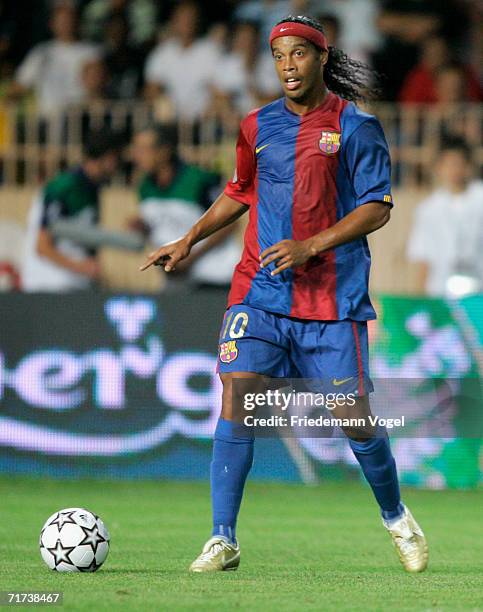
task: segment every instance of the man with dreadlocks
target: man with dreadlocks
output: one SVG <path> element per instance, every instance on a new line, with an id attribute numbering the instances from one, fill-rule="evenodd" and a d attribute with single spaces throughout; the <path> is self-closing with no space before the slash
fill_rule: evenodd
<path id="1" fill-rule="evenodd" d="M 237 569 L 241 552 L 234 533 L 245 481 L 253 462 L 254 429 L 238 422 L 236 379 L 246 379 L 255 385 L 267 377 L 280 378 L 293 376 L 321 381 L 325 391 L 341 391 L 356 398 L 354 403 L 333 409 L 334 416 L 367 417 L 370 413 L 368 395 L 373 389 L 368 370 L 367 321 L 376 317 L 368 295 L 370 256 L 366 236 L 387 223 L 392 205 L 390 182 L 390 156 L 379 120 L 359 110 L 354 102 L 364 98 L 368 69 L 336 48 L 328 47 L 321 25 L 309 17 L 287 17 L 274 26 L 270 36 L 271 49 L 284 97 L 250 113 L 241 123 L 237 147 L 236 172 L 223 193 L 184 237 L 153 252 L 141 269 L 157 264 L 169 271 L 188 255 L 193 245 L 249 211 L 243 255 L 235 270 L 220 336 L 218 368 L 223 385 L 222 412 L 215 431 L 211 475 L 214 532 L 189 570 L 196 572 Z M 380 507 L 382 521 L 391 536 L 404 567 L 411 573 L 425 570 L 429 553 L 424 534 L 401 499 L 396 468 L 385 429 L 348 426 L 343 430 Z"/>

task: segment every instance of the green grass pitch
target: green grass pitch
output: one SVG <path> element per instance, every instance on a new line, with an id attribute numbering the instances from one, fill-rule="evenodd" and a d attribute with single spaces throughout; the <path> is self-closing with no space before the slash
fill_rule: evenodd
<path id="1" fill-rule="evenodd" d="M 298 485 L 248 483 L 238 531 L 242 551 L 240 570 L 212 575 L 189 575 L 187 567 L 209 535 L 210 511 L 209 489 L 207 483 L 80 481 L 81 482 L 2 478 L 0 482 L 0 590 L 64 591 L 64 609 L 97 611 L 138 610 L 341 610 L 381 611 L 392 610 L 483 610 L 482 564 L 483 560 L 482 517 L 483 491 L 404 491 L 403 497 L 426 531 L 430 548 L 430 568 L 422 575 L 407 575 L 401 567 L 380 519 L 369 489 L 361 483 L 332 483 L 314 487 Z M 41 525 L 52 512 L 68 506 L 86 506 L 101 515 L 111 532 L 111 552 L 103 568 L 94 574 L 61 574 L 50 571 L 40 559 L 37 542 Z"/>

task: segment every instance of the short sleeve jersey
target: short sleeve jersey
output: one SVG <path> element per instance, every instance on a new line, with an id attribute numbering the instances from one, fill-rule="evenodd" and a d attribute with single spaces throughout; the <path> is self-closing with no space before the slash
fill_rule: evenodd
<path id="1" fill-rule="evenodd" d="M 368 291 L 370 255 L 367 239 L 363 237 L 310 258 L 304 265 L 284 271 L 273 277 L 269 274 L 275 267 L 274 263 L 262 269 L 259 264 L 259 254 L 268 247 L 284 239 L 304 240 L 332 226 L 356 208 L 369 202 L 380 201 L 392 206 L 389 151 L 380 123 L 374 116 L 364 113 L 355 105 L 330 92 L 320 106 L 302 116 L 290 111 L 282 98 L 250 113 L 241 123 L 236 150 L 237 159 L 234 177 L 226 186 L 225 195 L 250 207 L 242 257 L 235 270 L 227 305 L 243 304 L 297 318 L 316 320 L 351 320 L 362 321 L 375 318 Z"/>

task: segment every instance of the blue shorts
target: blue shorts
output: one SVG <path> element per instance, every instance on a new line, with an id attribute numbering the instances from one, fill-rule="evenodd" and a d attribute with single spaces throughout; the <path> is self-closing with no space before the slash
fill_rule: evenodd
<path id="1" fill-rule="evenodd" d="M 349 320 L 335 321 L 322 321 L 297 319 L 239 304 L 231 307 L 226 311 L 220 333 L 217 372 L 222 373 L 253 372 L 276 378 L 293 378 L 316 379 L 326 392 L 354 393 L 360 396 L 372 391 L 373 386 L 369 376 L 367 323 Z"/>

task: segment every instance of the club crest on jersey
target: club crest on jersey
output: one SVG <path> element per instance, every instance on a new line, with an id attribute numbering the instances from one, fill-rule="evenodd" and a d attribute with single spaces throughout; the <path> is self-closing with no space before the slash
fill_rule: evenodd
<path id="1" fill-rule="evenodd" d="M 340 140 L 341 134 L 336 132 L 322 131 L 321 133 L 321 137 L 319 141 L 319 147 L 322 152 L 328 155 L 336 154 L 340 148 Z"/>
<path id="2" fill-rule="evenodd" d="M 236 340 L 231 340 L 220 344 L 219 349 L 219 358 L 221 362 L 225 363 L 229 363 L 233 361 L 237 358 L 238 354 L 238 349 L 236 345 Z"/>

